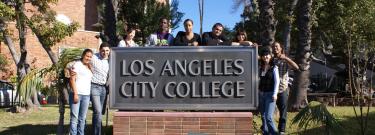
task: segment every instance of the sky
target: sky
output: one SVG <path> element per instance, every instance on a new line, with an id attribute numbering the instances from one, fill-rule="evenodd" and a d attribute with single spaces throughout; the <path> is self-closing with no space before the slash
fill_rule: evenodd
<path id="1" fill-rule="evenodd" d="M 212 26 L 217 22 L 219 22 L 223 24 L 223 25 L 232 29 L 236 23 L 241 21 L 241 17 L 240 16 L 243 10 L 243 6 L 242 6 L 234 12 L 232 8 L 234 4 L 233 0 L 204 0 L 204 11 L 203 28 L 203 32 L 211 31 Z M 193 30 L 194 32 L 199 34 L 200 23 L 199 16 L 198 0 L 179 0 L 179 4 L 178 11 L 185 13 L 180 24 L 179 23 L 179 27 L 172 32 L 175 36 L 176 35 L 178 31 L 184 31 L 183 22 L 186 19 L 192 19 L 194 22 Z"/>

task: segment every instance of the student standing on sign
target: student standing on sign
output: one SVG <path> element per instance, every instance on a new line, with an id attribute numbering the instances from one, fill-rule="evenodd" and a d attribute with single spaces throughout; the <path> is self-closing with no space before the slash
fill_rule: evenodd
<path id="1" fill-rule="evenodd" d="M 296 70 L 300 70 L 297 64 L 292 60 L 284 54 L 284 50 L 278 42 L 274 42 L 272 45 L 272 48 L 274 56 L 274 64 L 278 66 L 279 68 L 280 85 L 279 88 L 278 99 L 276 103 L 280 114 L 279 122 L 278 127 L 280 134 L 285 134 L 285 130 L 287 118 L 287 114 L 288 94 L 288 74 L 289 66 Z"/>
<path id="2" fill-rule="evenodd" d="M 278 133 L 274 122 L 273 115 L 274 114 L 277 97 L 277 95 L 279 87 L 279 73 L 277 65 L 273 65 L 271 53 L 270 49 L 266 48 L 263 50 L 261 50 L 260 55 L 260 60 L 259 79 L 260 77 L 259 86 L 259 107 L 261 115 L 262 121 L 262 126 L 261 128 L 264 135 L 277 135 Z"/>
<path id="3" fill-rule="evenodd" d="M 80 61 L 75 62 L 72 70 L 76 73 L 75 74 L 71 74 L 70 79 L 70 86 L 72 90 L 69 95 L 69 102 L 71 111 L 70 116 L 70 135 L 84 135 L 85 124 L 86 116 L 89 104 L 90 98 L 90 94 L 91 80 L 93 75 L 91 69 L 91 64 L 90 64 L 93 54 L 92 50 L 86 48 L 83 52 L 82 56 Z"/>

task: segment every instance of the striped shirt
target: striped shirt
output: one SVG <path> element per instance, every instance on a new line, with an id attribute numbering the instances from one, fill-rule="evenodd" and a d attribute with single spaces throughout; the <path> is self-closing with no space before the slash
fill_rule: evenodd
<path id="1" fill-rule="evenodd" d="M 109 68 L 109 63 L 108 59 L 103 59 L 102 56 L 101 57 L 99 53 L 96 53 L 93 57 L 91 63 L 92 61 L 92 67 L 93 77 L 91 82 L 94 83 L 101 85 L 105 85 L 107 81 L 107 79 Z"/>
<path id="2" fill-rule="evenodd" d="M 288 79 L 289 79 L 288 75 L 288 71 L 289 67 L 287 62 L 284 60 L 282 60 L 278 58 L 274 57 L 273 62 L 274 60 L 274 65 L 275 65 L 279 67 L 279 72 L 280 82 L 279 91 L 280 93 L 285 91 L 286 89 L 287 91 L 288 85 Z"/>

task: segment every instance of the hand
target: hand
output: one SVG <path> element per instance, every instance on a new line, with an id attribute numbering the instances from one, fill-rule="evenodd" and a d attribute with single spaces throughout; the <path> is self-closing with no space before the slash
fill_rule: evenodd
<path id="1" fill-rule="evenodd" d="M 70 68 L 69 67 L 69 72 L 70 76 L 75 76 L 76 74 L 77 73 L 73 71 L 74 69 L 74 67 Z"/>
<path id="2" fill-rule="evenodd" d="M 285 54 L 280 54 L 279 57 L 281 59 L 286 59 L 287 58 Z"/>
<path id="3" fill-rule="evenodd" d="M 272 96 L 274 102 L 275 101 L 276 103 L 277 97 L 278 96 Z"/>
<path id="4" fill-rule="evenodd" d="M 198 42 L 195 41 L 191 44 L 194 46 L 198 46 Z"/>
<path id="5" fill-rule="evenodd" d="M 78 103 L 79 99 L 78 94 L 74 94 L 73 97 L 73 103 L 76 104 Z"/>

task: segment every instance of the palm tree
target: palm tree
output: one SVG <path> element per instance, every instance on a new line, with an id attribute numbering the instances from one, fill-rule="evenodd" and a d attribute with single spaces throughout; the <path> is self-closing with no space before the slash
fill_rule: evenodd
<path id="1" fill-rule="evenodd" d="M 311 42 L 311 20 L 312 0 L 299 0 L 297 7 L 297 12 L 298 10 L 297 17 L 297 26 L 299 31 L 298 36 L 298 44 L 296 57 L 296 61 L 299 66 L 301 70 L 300 72 L 296 72 L 296 74 L 294 86 L 292 92 L 291 90 L 290 102 L 290 106 L 292 110 L 297 110 L 303 107 L 303 104 L 307 95 L 307 91 L 309 84 L 309 78 L 310 72 L 309 72 L 311 52 L 311 46 L 310 48 Z"/>
<path id="2" fill-rule="evenodd" d="M 64 70 L 67 64 L 72 61 L 80 57 L 81 53 L 82 53 L 82 49 L 75 48 L 77 49 L 65 49 L 62 53 L 59 59 L 58 63 L 54 64 L 51 66 L 46 68 L 33 70 L 25 76 L 25 77 L 22 81 L 20 87 L 21 91 L 20 95 L 23 95 L 23 99 L 29 99 L 30 96 L 33 89 L 41 89 L 43 85 L 43 78 L 47 76 L 52 76 L 57 79 L 55 80 L 59 94 L 59 115 L 60 113 L 59 120 L 57 134 L 64 134 L 64 128 L 63 130 L 64 122 L 65 105 L 67 101 L 65 94 L 66 95 L 68 95 L 67 89 L 67 85 L 68 81 L 66 81 L 66 76 L 65 78 Z"/>
<path id="3" fill-rule="evenodd" d="M 312 101 L 293 118 L 292 123 L 293 124 L 297 124 L 298 122 L 298 128 L 306 130 L 308 126 L 319 124 L 323 124 L 323 125 L 325 129 L 325 133 L 328 135 L 331 133 L 339 134 L 343 130 L 337 119 L 329 112 L 325 105 L 320 103 L 321 102 Z"/>
<path id="4" fill-rule="evenodd" d="M 275 41 L 276 25 L 274 14 L 274 8 L 275 2 L 274 4 L 273 0 L 258 0 L 260 12 L 259 18 L 260 32 L 260 43 L 261 45 L 266 47 L 271 46 L 274 41 Z"/>
<path id="5" fill-rule="evenodd" d="M 296 4 L 297 6 L 298 0 L 293 0 L 288 9 L 287 20 L 286 26 L 285 27 L 283 35 L 284 41 L 284 46 L 285 50 L 284 48 L 286 54 L 289 54 L 290 46 L 290 35 L 292 28 L 292 27 L 293 14 Z"/>

